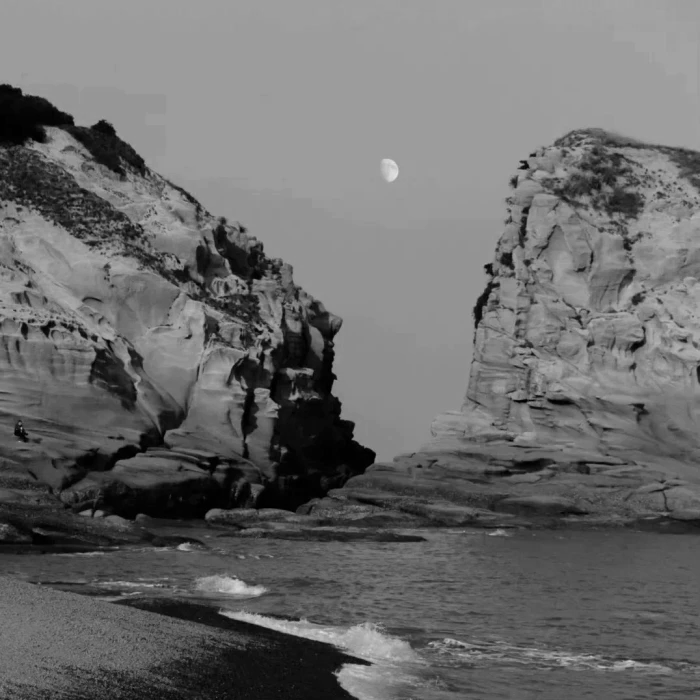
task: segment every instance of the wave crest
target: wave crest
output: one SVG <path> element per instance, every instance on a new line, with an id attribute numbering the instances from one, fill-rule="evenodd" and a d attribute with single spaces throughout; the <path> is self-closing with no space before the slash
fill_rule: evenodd
<path id="1" fill-rule="evenodd" d="M 366 622 L 347 628 L 318 625 L 305 620 L 293 621 L 268 617 L 255 613 L 227 611 L 221 611 L 221 614 L 233 619 L 261 626 L 288 634 L 331 644 L 368 661 L 421 662 L 420 658 L 408 642 L 386 633 L 381 626 L 370 622 Z"/>
<path id="2" fill-rule="evenodd" d="M 230 618 L 264 627 L 288 634 L 329 644 L 362 659 L 372 662 L 372 666 L 360 666 L 356 664 L 344 664 L 336 674 L 341 686 L 353 696 L 362 700 L 383 700 L 388 697 L 408 697 L 407 691 L 421 686 L 422 682 L 414 673 L 415 665 L 425 666 L 425 662 L 407 642 L 386 632 L 380 625 L 368 622 L 346 628 L 320 625 L 303 620 L 287 620 L 268 617 L 255 613 L 227 611 L 221 610 L 221 614 Z"/>
<path id="3" fill-rule="evenodd" d="M 269 590 L 265 587 L 260 585 L 250 585 L 238 578 L 220 575 L 214 575 L 197 579 L 194 587 L 196 591 L 207 593 L 220 593 L 242 597 L 257 597 L 264 594 Z"/>

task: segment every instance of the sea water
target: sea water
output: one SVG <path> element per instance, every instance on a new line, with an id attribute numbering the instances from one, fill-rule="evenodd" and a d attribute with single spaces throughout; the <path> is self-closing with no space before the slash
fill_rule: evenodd
<path id="1" fill-rule="evenodd" d="M 529 531 L 489 533 L 466 530 L 417 530 L 427 541 L 414 543 L 308 542 L 222 537 L 219 530 L 189 528 L 181 533 L 205 543 L 166 548 L 133 547 L 100 553 L 0 555 L 0 572 L 34 582 L 113 600 L 134 596 L 178 597 L 208 604 L 232 618 L 333 645 L 373 665 L 347 664 L 337 671 L 339 684 L 360 700 L 580 700 L 652 700 L 700 697 L 700 538 L 688 535 L 660 535 L 622 531 L 594 532 Z"/>

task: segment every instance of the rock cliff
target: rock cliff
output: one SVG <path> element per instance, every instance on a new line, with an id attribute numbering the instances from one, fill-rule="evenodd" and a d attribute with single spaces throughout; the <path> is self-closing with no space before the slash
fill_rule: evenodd
<path id="1" fill-rule="evenodd" d="M 341 419 L 339 400 L 332 395 L 334 340 L 342 321 L 294 283 L 290 265 L 264 255 L 263 245 L 241 226 L 213 216 L 189 194 L 149 169 L 106 121 L 85 129 L 38 97 L 23 96 L 18 89 L 0 85 L 0 502 L 42 498 L 45 491 L 77 509 L 87 502 L 125 514 L 201 516 L 212 506 L 259 505 L 293 507 L 342 483 L 372 462 L 374 454 L 353 441 L 353 424 Z M 12 436 L 15 420 L 22 419 L 30 439 L 23 443 Z"/>
<path id="2" fill-rule="evenodd" d="M 510 518 L 542 516 L 589 522 L 627 522 L 666 517 L 700 524 L 700 304 L 700 152 L 647 144 L 597 129 L 576 130 L 523 159 L 512 179 L 504 230 L 493 261 L 485 266 L 489 282 L 474 306 L 474 349 L 467 395 L 461 410 L 440 415 L 432 425 L 433 440 L 414 454 L 399 456 L 393 463 L 374 465 L 332 495 L 336 499 L 422 511 L 438 520 L 506 524 Z"/>

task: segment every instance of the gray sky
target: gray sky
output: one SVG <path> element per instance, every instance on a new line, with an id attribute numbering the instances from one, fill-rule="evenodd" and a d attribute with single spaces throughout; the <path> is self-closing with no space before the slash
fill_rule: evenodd
<path id="1" fill-rule="evenodd" d="M 698 31 L 700 10 L 697 0 L 201 0 L 2 0 L 0 7 L 0 79 L 46 97 L 87 125 L 103 117 L 157 170 L 190 190 L 214 213 L 241 221 L 264 242 L 267 253 L 293 264 L 296 281 L 345 321 L 337 340 L 336 387 L 346 418 L 356 421 L 356 437 L 386 460 L 403 451 L 414 451 L 428 438 L 431 419 L 440 411 L 459 409 L 466 389 L 471 352 L 473 304 L 484 286 L 483 265 L 491 260 L 502 226 L 508 179 L 528 153 L 574 128 L 599 126 L 655 142 L 700 148 Z M 377 170 L 382 157 L 395 158 L 402 171 L 396 183 L 383 183 Z"/>

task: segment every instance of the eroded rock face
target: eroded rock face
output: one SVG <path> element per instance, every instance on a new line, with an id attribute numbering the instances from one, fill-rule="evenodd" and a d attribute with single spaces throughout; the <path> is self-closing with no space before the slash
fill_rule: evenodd
<path id="1" fill-rule="evenodd" d="M 511 182 L 515 189 L 508 199 L 508 217 L 492 263 L 486 266 L 489 281 L 475 308 L 474 352 L 466 398 L 461 410 L 439 415 L 432 425 L 433 440 L 416 454 L 373 466 L 349 482 L 343 493 L 369 488 L 434 502 L 441 500 L 520 516 L 626 519 L 664 513 L 683 513 L 685 521 L 700 513 L 700 255 L 700 153 L 639 143 L 597 130 L 575 131 L 525 159 Z"/>
<path id="2" fill-rule="evenodd" d="M 250 503 L 250 484 L 256 485 L 255 502 L 291 508 L 340 484 L 372 463 L 373 453 L 353 441 L 353 424 L 340 418 L 340 402 L 332 395 L 334 340 L 342 321 L 293 283 L 291 266 L 265 257 L 261 243 L 240 227 L 212 217 L 195 199 L 150 170 L 139 171 L 124 163 L 122 176 L 99 164 L 67 130 L 51 126 L 47 142 L 0 148 L 0 486 L 8 493 L 32 494 L 40 500 L 46 491 L 74 506 L 97 499 L 115 513 L 124 501 L 128 511 L 174 515 L 203 515 L 210 507 Z M 30 440 L 22 443 L 12 436 L 16 419 L 22 418 Z"/>
<path id="3" fill-rule="evenodd" d="M 509 202 L 509 225 L 498 244 L 487 295 L 475 330 L 474 355 L 466 399 L 459 416 L 436 420 L 432 434 L 471 438 L 523 439 L 546 444 L 585 446 L 605 454 L 622 454 L 625 459 L 645 459 L 651 454 L 693 459 L 700 447 L 700 284 L 700 194 L 695 183 L 680 174 L 683 163 L 694 159 L 700 174 L 700 155 L 638 145 L 621 147 L 594 131 L 573 132 L 527 160 L 528 169 L 519 171 L 518 184 Z"/>

